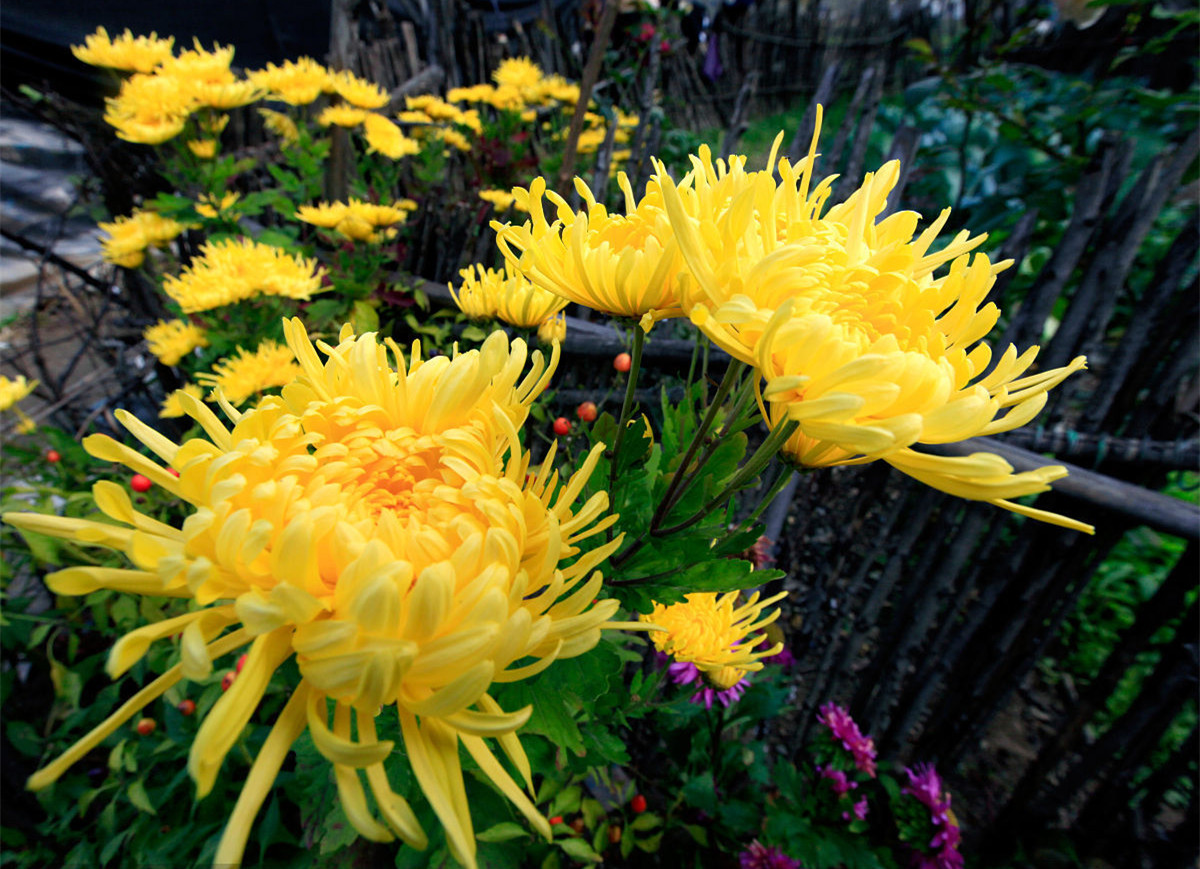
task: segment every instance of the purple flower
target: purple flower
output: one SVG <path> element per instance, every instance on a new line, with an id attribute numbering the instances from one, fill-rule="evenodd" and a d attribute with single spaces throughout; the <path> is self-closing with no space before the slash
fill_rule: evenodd
<path id="1" fill-rule="evenodd" d="M 957 849 L 961 839 L 961 833 L 952 812 L 950 795 L 944 792 L 942 782 L 934 767 L 929 764 L 919 764 L 914 768 L 906 768 L 905 772 L 910 782 L 901 791 L 906 794 L 911 795 L 929 809 L 934 833 L 928 844 L 933 853 L 914 852 L 913 864 L 921 869 L 961 869 L 964 859 Z"/>
<path id="2" fill-rule="evenodd" d="M 674 684 L 685 685 L 696 683 L 701 687 L 689 700 L 696 704 L 703 703 L 707 709 L 711 709 L 715 700 L 727 708 L 742 697 L 749 682 L 744 676 L 730 688 L 723 690 L 715 689 L 706 683 L 700 670 L 695 664 L 688 662 L 673 662 L 668 667 L 668 676 Z"/>
<path id="3" fill-rule="evenodd" d="M 853 755 L 856 768 L 873 779 L 876 775 L 876 753 L 873 741 L 870 737 L 864 737 L 846 709 L 832 702 L 821 705 L 818 721 L 829 728 L 835 740 L 840 741 L 843 747 Z"/>
<path id="4" fill-rule="evenodd" d="M 830 779 L 832 783 L 830 786 L 839 798 L 858 786 L 857 782 L 848 780 L 845 772 L 826 766 L 818 766 L 817 769 L 822 778 Z"/>
<path id="5" fill-rule="evenodd" d="M 776 847 L 766 847 L 755 839 L 747 849 L 739 854 L 739 869 L 801 869 L 801 863 L 789 857 Z"/>
<path id="6" fill-rule="evenodd" d="M 843 820 L 850 821 L 852 816 L 858 820 L 865 820 L 868 812 L 867 797 L 863 797 L 853 804 L 852 811 L 843 812 L 842 816 Z"/>

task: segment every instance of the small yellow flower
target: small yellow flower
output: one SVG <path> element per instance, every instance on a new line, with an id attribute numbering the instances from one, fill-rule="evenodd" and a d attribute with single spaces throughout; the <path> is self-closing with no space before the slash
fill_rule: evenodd
<path id="1" fill-rule="evenodd" d="M 207 310 L 264 295 L 272 295 L 304 300 L 320 291 L 324 271 L 315 261 L 291 256 L 281 249 L 249 240 L 227 239 L 206 243 L 201 247 L 200 254 L 177 276 L 165 276 L 162 289 L 188 314 Z"/>
<path id="2" fill-rule="evenodd" d="M 511 192 L 499 189 L 483 189 L 478 192 L 479 198 L 493 204 L 497 212 L 502 212 L 506 211 L 513 206 L 516 198 Z"/>
<path id="3" fill-rule="evenodd" d="M 194 38 L 193 47 L 163 61 L 158 71 L 163 76 L 174 78 L 192 85 L 209 84 L 233 84 L 237 79 L 231 69 L 235 50 L 232 45 L 226 46 L 215 45 L 212 50 L 204 49 L 198 38 Z"/>
<path id="4" fill-rule="evenodd" d="M 434 95 L 427 94 L 413 97 L 406 97 L 405 103 L 408 110 L 422 112 L 431 120 L 455 120 L 461 115 L 461 111 L 449 103 Z"/>
<path id="5" fill-rule="evenodd" d="M 28 382 L 24 376 L 18 376 L 14 379 L 10 379 L 4 375 L 0 375 L 0 411 L 10 410 L 18 402 L 31 394 L 38 385 L 38 381 Z"/>
<path id="6" fill-rule="evenodd" d="M 160 418 L 180 418 L 188 415 L 187 410 L 184 405 L 183 395 L 189 396 L 197 401 L 203 401 L 203 390 L 198 384 L 188 383 L 183 388 L 172 391 L 162 402 L 159 413 Z"/>
<path id="7" fill-rule="evenodd" d="M 129 28 L 114 39 L 110 38 L 104 27 L 99 27 L 96 32 L 85 37 L 85 46 L 71 46 L 72 52 L 76 58 L 90 65 L 107 67 L 130 72 L 149 73 L 173 54 L 174 37 L 159 39 L 154 31 L 148 36 L 134 37 Z"/>
<path id="8" fill-rule="evenodd" d="M 507 58 L 499 64 L 492 77 L 499 87 L 511 87 L 521 90 L 534 88 L 541 82 L 543 75 L 541 68 L 527 57 Z"/>
<path id="9" fill-rule="evenodd" d="M 641 616 L 642 620 L 664 629 L 649 634 L 657 650 L 672 655 L 677 661 L 695 664 L 714 687 L 722 690 L 732 687 L 748 672 L 763 668 L 760 659 L 778 654 L 782 647 L 781 642 L 765 650 L 755 651 L 765 638 L 765 634 L 755 632 L 764 629 L 779 617 L 779 609 L 762 616 L 766 607 L 787 595 L 783 592 L 761 601 L 756 591 L 742 606 L 736 606 L 739 591 L 719 595 L 712 593 L 688 594 L 684 602 L 666 606 L 657 603 L 650 614 Z"/>
<path id="10" fill-rule="evenodd" d="M 377 152 L 394 160 L 418 153 L 420 149 L 419 142 L 404 135 L 398 126 L 382 115 L 369 112 L 363 121 L 366 138 L 370 151 Z"/>
<path id="11" fill-rule="evenodd" d="M 309 57 L 301 57 L 293 61 L 289 60 L 278 66 L 270 62 L 265 69 L 247 72 L 247 78 L 267 93 L 269 99 L 277 99 L 292 105 L 299 106 L 311 104 L 323 93 L 330 93 L 333 89 L 331 74 L 324 66 Z"/>
<path id="12" fill-rule="evenodd" d="M 176 365 L 187 355 L 197 348 L 209 346 L 205 331 L 201 327 L 178 319 L 168 321 L 159 320 L 156 324 L 147 328 L 143 334 L 149 349 L 163 365 L 172 366 Z"/>
<path id="13" fill-rule="evenodd" d="M 328 106 L 318 115 L 317 122 L 322 126 L 335 125 L 341 127 L 351 129 L 363 124 L 369 115 L 368 111 L 343 103 Z"/>
<path id="14" fill-rule="evenodd" d="M 497 318 L 523 328 L 535 328 L 562 310 L 568 303 L 566 299 L 536 287 L 506 262 L 503 272 L 477 265 L 461 270 L 462 283 L 456 295 L 452 284 L 450 290 L 455 302 L 464 313 L 473 318 Z"/>
<path id="15" fill-rule="evenodd" d="M 282 146 L 286 148 L 297 143 L 300 139 L 300 131 L 295 121 L 287 115 L 270 109 L 261 108 L 257 110 L 262 119 L 265 128 L 280 138 Z"/>
<path id="16" fill-rule="evenodd" d="M 338 71 L 330 74 L 330 80 L 334 90 L 341 98 L 351 105 L 361 109 L 373 110 L 382 108 L 388 104 L 390 100 L 389 95 L 379 86 L 355 75 L 349 71 Z"/>
<path id="17" fill-rule="evenodd" d="M 467 152 L 471 150 L 472 146 L 469 140 L 461 133 L 456 130 L 445 128 L 440 128 L 435 131 L 435 136 L 441 140 L 446 145 L 463 152 Z"/>
<path id="18" fill-rule="evenodd" d="M 204 82 L 194 83 L 191 87 L 191 92 L 198 105 L 225 110 L 244 106 L 261 98 L 263 92 L 251 81 L 231 81 L 229 82 Z"/>
<path id="19" fill-rule="evenodd" d="M 214 139 L 200 139 L 198 140 L 189 140 L 186 144 L 190 151 L 199 159 L 212 159 L 216 154 L 218 142 Z"/>
<path id="20" fill-rule="evenodd" d="M 323 361 L 296 319 L 285 324 L 286 339 L 302 371 L 291 384 L 242 413 L 225 404 L 231 428 L 190 394 L 180 400 L 207 435 L 178 445 L 122 410 L 117 418 L 159 461 L 101 434 L 84 439 L 85 449 L 101 460 L 122 462 L 180 500 L 191 513 L 177 528 L 140 513 L 121 486 L 102 480 L 93 491 L 107 522 L 27 513 L 3 516 L 14 526 L 127 553 L 135 569 L 77 566 L 51 573 L 45 581 L 58 594 L 86 594 L 101 588 L 142 595 L 189 598 L 195 610 L 135 630 L 116 642 L 107 667 L 114 678 L 139 662 L 152 642 L 182 633 L 178 662 L 27 782 L 31 790 L 45 788 L 148 704 L 182 680 L 207 679 L 216 660 L 249 645 L 243 671 L 198 725 L 187 764 L 200 798 L 207 796 L 278 668 L 294 658 L 297 684 L 254 761 L 214 856 L 216 867 L 239 864 L 253 823 L 293 743 L 304 731 L 332 766 L 341 804 L 352 827 L 369 839 L 426 848 L 427 837 L 411 808 L 388 782 L 387 758 L 402 751 L 457 860 L 473 869 L 477 845 L 464 786 L 461 750 L 548 842 L 551 827 L 534 805 L 530 767 L 517 735 L 533 710 L 504 711 L 489 693 L 494 683 L 521 681 L 594 647 L 618 607 L 612 599 L 595 602 L 604 581 L 596 567 L 621 543 L 621 537 L 583 553 L 580 544 L 613 525 L 605 492 L 576 503 L 605 446 L 597 445 L 570 479 L 558 480 L 552 446 L 539 472 L 533 474 L 518 432 L 558 362 L 494 332 L 479 350 L 423 360 L 418 342 L 407 360 L 393 343 L 344 331 L 335 347 L 322 345 Z M 376 717 L 382 712 L 398 717 L 401 746 L 377 738 Z M 487 741 L 497 739 L 522 782 L 516 783 Z"/>
<path id="21" fill-rule="evenodd" d="M 118 137 L 139 144 L 160 144 L 181 133 L 196 103 L 190 88 L 178 78 L 160 74 L 136 74 L 123 81 L 117 96 L 106 99 L 105 121 L 116 129 Z"/>
<path id="22" fill-rule="evenodd" d="M 641 202 L 635 202 L 627 176 L 621 172 L 617 179 L 625 195 L 627 215 L 609 214 L 604 205 L 597 202 L 585 182 L 576 178 L 576 188 L 587 206 L 576 215 L 563 198 L 546 188 L 545 178 L 535 178 L 528 191 L 516 188 L 517 206 L 530 213 L 531 219 L 521 227 L 492 221 L 501 251 L 537 286 L 577 303 L 616 316 L 643 318 L 645 329 L 656 319 L 678 315 L 680 274 L 683 267 L 656 181 L 651 181 Z M 544 217 L 543 196 L 556 208 L 557 220 L 551 225 Z"/>
<path id="23" fill-rule="evenodd" d="M 239 406 L 268 390 L 285 386 L 302 374 L 290 348 L 268 340 L 263 342 L 252 352 L 239 347 L 236 355 L 218 360 L 210 372 L 197 373 L 196 381 L 211 388 L 209 400 L 215 401 L 223 399 L 234 406 Z"/>
<path id="24" fill-rule="evenodd" d="M 300 206 L 296 212 L 296 219 L 322 228 L 334 230 L 353 241 L 377 242 L 391 236 L 394 232 L 379 232 L 405 221 L 409 212 L 417 206 L 410 200 L 402 200 L 391 205 L 368 203 L 353 198 L 347 203 L 321 203 L 315 206 Z"/>
<path id="25" fill-rule="evenodd" d="M 106 262 L 129 268 L 137 268 L 144 260 L 145 250 L 151 246 L 164 246 L 183 232 L 184 226 L 176 221 L 162 216 L 152 211 L 138 209 L 126 217 L 118 217 L 112 222 L 101 222 L 98 227 L 105 234 L 101 239 L 102 254 Z"/>

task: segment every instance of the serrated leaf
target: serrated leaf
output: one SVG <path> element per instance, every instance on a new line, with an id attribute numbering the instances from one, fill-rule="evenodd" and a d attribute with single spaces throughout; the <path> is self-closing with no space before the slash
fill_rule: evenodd
<path id="1" fill-rule="evenodd" d="M 582 788 L 577 785 L 571 785 L 556 794 L 547 812 L 549 816 L 572 814 L 580 809 L 582 794 Z"/>
<path id="2" fill-rule="evenodd" d="M 501 822 L 475 835 L 479 841 L 493 843 L 503 842 L 529 836 L 528 831 L 519 824 L 512 822 Z"/>

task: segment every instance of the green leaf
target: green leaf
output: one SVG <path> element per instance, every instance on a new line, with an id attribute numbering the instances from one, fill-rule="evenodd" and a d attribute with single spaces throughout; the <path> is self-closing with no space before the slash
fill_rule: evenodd
<path id="1" fill-rule="evenodd" d="M 580 809 L 582 794 L 582 788 L 577 785 L 572 785 L 558 792 L 551 804 L 546 814 L 551 816 L 572 814 Z"/>
<path id="2" fill-rule="evenodd" d="M 687 781 L 682 788 L 681 795 L 687 804 L 713 815 L 717 813 L 718 804 L 712 772 L 708 771 Z"/>
<path id="3" fill-rule="evenodd" d="M 583 862 L 599 863 L 603 860 L 588 843 L 579 838 L 572 838 L 559 839 L 555 842 L 567 855 L 576 860 Z"/>
<path id="4" fill-rule="evenodd" d="M 661 824 L 661 818 L 657 814 L 650 812 L 644 812 L 636 817 L 630 825 L 631 828 L 638 831 L 644 831 L 652 829 Z"/>
<path id="5" fill-rule="evenodd" d="M 637 848 L 649 853 L 656 853 L 659 849 L 663 835 L 661 832 L 652 836 L 642 839 L 638 838 L 635 842 Z"/>
<path id="6" fill-rule="evenodd" d="M 38 757 L 41 752 L 41 738 L 32 723 L 21 721 L 12 721 L 5 727 L 5 732 L 13 747 L 23 754 L 29 757 Z"/>
<path id="7" fill-rule="evenodd" d="M 501 822 L 481 832 L 477 833 L 476 838 L 481 841 L 490 843 L 503 842 L 518 838 L 526 837 L 530 834 L 525 828 L 515 822 Z"/>
<path id="8" fill-rule="evenodd" d="M 707 848 L 708 844 L 708 833 L 706 829 L 700 825 L 690 824 L 683 824 L 683 829 L 702 847 Z"/>
<path id="9" fill-rule="evenodd" d="M 126 791 L 131 803 L 141 811 L 151 815 L 156 815 L 157 812 L 150 800 L 143 783 L 140 778 L 129 785 Z"/>

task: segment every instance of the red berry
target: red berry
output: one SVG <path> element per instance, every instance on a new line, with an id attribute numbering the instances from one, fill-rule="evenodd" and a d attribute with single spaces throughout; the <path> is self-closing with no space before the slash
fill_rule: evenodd
<path id="1" fill-rule="evenodd" d="M 548 819 L 550 825 L 563 824 L 563 819 L 561 815 L 557 815 Z"/>
<path id="2" fill-rule="evenodd" d="M 177 708 L 182 715 L 186 716 L 190 716 L 195 712 L 196 705 L 194 701 L 190 699 L 186 699 L 177 704 Z"/>
<path id="3" fill-rule="evenodd" d="M 57 450 L 50 449 L 45 454 L 46 461 L 50 463 L 58 463 L 61 459 L 61 455 Z"/>
<path id="4" fill-rule="evenodd" d="M 645 811 L 647 807 L 647 802 L 644 796 L 638 793 L 631 801 L 630 805 L 633 812 L 639 814 Z"/>
<path id="5" fill-rule="evenodd" d="M 222 691 L 227 691 L 233 684 L 237 676 L 236 672 L 231 670 L 225 673 L 222 679 L 221 685 L 222 687 Z"/>
<path id="6" fill-rule="evenodd" d="M 240 674 L 245 664 L 247 658 L 247 654 L 243 653 L 238 659 L 236 665 L 236 673 Z"/>
<path id="7" fill-rule="evenodd" d="M 558 417 L 553 424 L 553 430 L 556 435 L 563 436 L 569 433 L 571 426 L 570 421 L 563 417 Z"/>
<path id="8" fill-rule="evenodd" d="M 151 735 L 155 730 L 157 726 L 155 719 L 144 717 L 136 723 L 136 731 L 143 737 Z"/>
<path id="9" fill-rule="evenodd" d="M 169 473 L 178 478 L 180 475 L 179 473 L 176 469 L 170 468 L 168 470 Z"/>
<path id="10" fill-rule="evenodd" d="M 140 493 L 146 492 L 153 487 L 152 481 L 143 475 L 139 474 L 134 474 L 130 481 L 130 486 L 133 491 Z"/>
<path id="11" fill-rule="evenodd" d="M 619 372 L 627 372 L 631 369 L 632 361 L 631 356 L 627 353 L 619 353 L 613 360 L 613 367 Z"/>
<path id="12" fill-rule="evenodd" d="M 579 419 L 585 422 L 592 422 L 597 418 L 598 410 L 595 403 L 590 401 L 585 401 L 578 406 L 576 412 Z"/>

